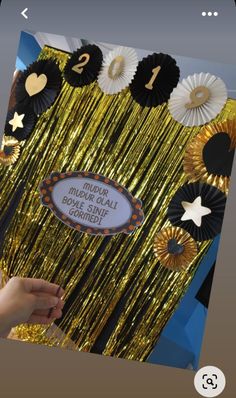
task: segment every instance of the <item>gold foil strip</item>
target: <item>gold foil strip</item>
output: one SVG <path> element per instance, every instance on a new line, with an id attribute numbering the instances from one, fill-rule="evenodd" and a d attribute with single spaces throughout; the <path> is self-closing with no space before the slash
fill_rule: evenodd
<path id="1" fill-rule="evenodd" d="M 201 243 L 195 260 L 185 272 L 177 273 L 162 268 L 155 256 L 153 250 L 153 240 L 158 230 L 171 225 L 165 219 L 167 207 L 174 193 L 187 180 L 183 170 L 183 159 L 187 143 L 200 131 L 199 127 L 191 128 L 181 126 L 172 119 L 165 104 L 156 108 L 141 108 L 132 98 L 129 89 L 118 95 L 108 96 L 102 93 L 96 82 L 82 88 L 72 88 L 64 81 L 62 90 L 53 106 L 41 116 L 31 137 L 23 144 L 22 152 L 17 164 L 1 171 L 0 223 L 8 207 L 13 194 L 23 181 L 25 189 L 16 211 L 5 234 L 1 264 L 10 276 L 15 275 L 43 278 L 61 284 L 66 290 L 66 301 L 81 283 L 81 287 L 59 326 L 65 332 L 65 337 L 52 343 L 53 336 L 47 339 L 47 328 L 20 326 L 19 337 L 32 342 L 64 347 L 72 337 L 77 348 L 86 351 L 94 350 L 97 341 L 121 299 L 125 298 L 122 310 L 102 351 L 104 354 L 144 361 L 152 351 L 162 331 L 189 285 L 201 260 L 209 246 L 210 242 Z M 119 235 L 107 238 L 82 234 L 70 229 L 62 223 L 46 208 L 40 204 L 38 188 L 41 181 L 53 171 L 64 171 L 68 170 L 86 170 L 105 175 L 123 185 L 134 195 L 142 200 L 145 218 L 143 226 L 130 236 Z M 69 54 L 45 46 L 40 55 L 40 59 L 55 58 L 63 69 Z M 235 101 L 229 99 L 218 120 L 225 119 L 235 106 Z"/>

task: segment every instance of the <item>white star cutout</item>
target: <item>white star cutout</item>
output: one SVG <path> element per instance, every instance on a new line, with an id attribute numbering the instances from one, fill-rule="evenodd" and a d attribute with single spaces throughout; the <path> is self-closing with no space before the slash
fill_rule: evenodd
<path id="1" fill-rule="evenodd" d="M 13 120 L 12 118 L 9 122 L 9 124 L 13 126 L 12 129 L 13 133 L 17 128 L 22 128 L 24 127 L 22 121 L 25 115 L 26 114 L 23 114 L 19 115 L 16 111 L 14 114 Z"/>
<path id="2" fill-rule="evenodd" d="M 195 224 L 196 226 L 200 227 L 202 223 L 202 217 L 211 213 L 211 209 L 208 208 L 201 205 L 201 196 L 198 196 L 192 203 L 183 201 L 181 203 L 185 211 L 185 212 L 181 218 L 181 221 L 192 220 Z"/>

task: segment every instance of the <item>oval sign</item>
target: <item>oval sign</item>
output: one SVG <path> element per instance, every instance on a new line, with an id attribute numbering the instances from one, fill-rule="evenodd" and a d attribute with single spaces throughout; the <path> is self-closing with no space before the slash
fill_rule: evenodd
<path id="1" fill-rule="evenodd" d="M 43 205 L 49 207 L 54 214 L 65 224 L 79 231 L 94 235 L 112 235 L 123 232 L 129 234 L 142 224 L 144 217 L 141 201 L 133 197 L 125 188 L 114 181 L 104 176 L 90 172 L 82 171 L 77 172 L 53 173 L 41 183 L 39 188 Z"/>

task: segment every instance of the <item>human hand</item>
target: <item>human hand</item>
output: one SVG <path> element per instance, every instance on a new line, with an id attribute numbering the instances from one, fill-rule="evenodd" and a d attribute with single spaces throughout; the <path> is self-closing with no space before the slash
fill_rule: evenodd
<path id="1" fill-rule="evenodd" d="M 62 316 L 62 310 L 64 303 L 61 298 L 65 291 L 57 285 L 48 282 L 42 279 L 12 277 L 8 282 L 0 291 L 0 336 L 5 337 L 8 335 L 12 327 L 22 323 L 39 324 L 49 324 L 54 320 Z"/>

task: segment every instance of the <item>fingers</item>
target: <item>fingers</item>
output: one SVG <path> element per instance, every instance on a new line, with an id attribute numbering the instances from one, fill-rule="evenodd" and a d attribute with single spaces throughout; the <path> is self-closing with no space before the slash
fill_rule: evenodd
<path id="1" fill-rule="evenodd" d="M 32 294 L 37 297 L 56 297 L 45 293 L 41 293 L 35 292 Z M 61 298 L 59 301 L 60 304 L 63 304 L 64 302 Z"/>
<path id="2" fill-rule="evenodd" d="M 55 320 L 52 318 L 48 318 L 47 316 L 35 315 L 31 315 L 31 316 L 27 322 L 27 323 L 32 324 L 46 324 L 44 325 L 52 323 Z"/>
<path id="3" fill-rule="evenodd" d="M 52 309 L 49 319 L 51 318 L 56 319 L 57 319 L 61 318 L 62 314 L 62 310 L 58 308 L 54 308 L 56 309 Z M 48 310 L 35 310 L 32 315 L 36 315 L 44 317 L 47 317 L 48 319 Z"/>
<path id="4" fill-rule="evenodd" d="M 58 297 L 62 297 L 65 293 L 63 289 L 58 285 L 53 283 L 51 283 L 42 279 L 26 278 L 24 280 L 25 286 L 28 292 L 38 292 L 50 294 Z"/>
<path id="5" fill-rule="evenodd" d="M 61 300 L 60 299 L 57 306 L 50 309 L 50 317 L 57 318 L 61 317 L 62 315 L 62 310 L 64 306 L 65 303 Z M 37 315 L 48 316 L 49 312 L 48 309 L 38 309 L 34 311 L 33 314 Z"/>
<path id="6" fill-rule="evenodd" d="M 34 299 L 34 310 L 44 310 L 49 309 L 53 307 L 57 307 L 58 306 L 60 301 L 61 301 L 58 297 L 47 295 L 49 296 L 36 296 L 35 294 Z"/>

